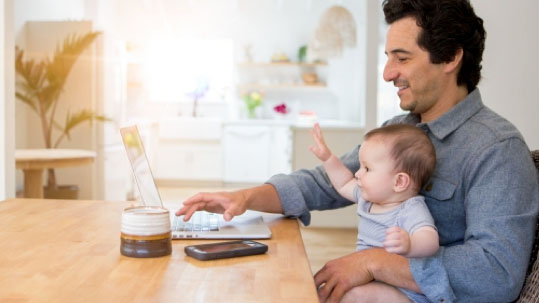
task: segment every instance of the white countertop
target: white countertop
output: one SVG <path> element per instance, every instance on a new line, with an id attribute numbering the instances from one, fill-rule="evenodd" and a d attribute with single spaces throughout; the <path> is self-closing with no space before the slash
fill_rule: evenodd
<path id="1" fill-rule="evenodd" d="M 285 126 L 289 126 L 295 129 L 309 129 L 313 127 L 314 121 L 300 121 L 289 119 L 241 119 L 239 120 L 227 120 L 223 121 L 223 125 L 256 125 Z M 363 128 L 359 123 L 350 121 L 332 120 L 321 120 L 316 122 L 318 122 L 322 128 L 341 129 L 361 129 Z"/>
<path id="2" fill-rule="evenodd" d="M 187 139 L 200 141 L 201 140 L 219 141 L 223 137 L 223 132 L 229 127 L 253 127 L 257 126 L 270 127 L 287 127 L 293 130 L 297 130 L 301 131 L 311 129 L 315 121 L 306 119 L 302 121 L 294 119 L 248 119 L 226 120 L 213 117 L 201 118 L 178 118 L 170 117 L 158 121 L 154 121 L 155 125 L 160 125 L 156 128 L 159 139 Z M 322 129 L 338 131 L 362 131 L 363 127 L 359 123 L 351 121 L 331 120 L 319 120 L 318 122 Z"/>

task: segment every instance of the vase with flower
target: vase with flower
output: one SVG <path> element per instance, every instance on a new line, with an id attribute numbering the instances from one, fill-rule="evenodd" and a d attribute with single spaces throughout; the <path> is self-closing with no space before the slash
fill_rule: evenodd
<path id="1" fill-rule="evenodd" d="M 201 100 L 209 90 L 209 84 L 208 80 L 204 77 L 197 77 L 195 85 L 194 90 L 188 93 L 187 92 L 187 96 L 191 97 L 193 101 L 192 116 L 193 117 L 197 117 L 198 113 L 197 109 L 199 100 Z"/>
<path id="2" fill-rule="evenodd" d="M 259 91 L 252 91 L 248 93 L 243 95 L 243 99 L 248 113 L 248 117 L 252 119 L 252 118 L 256 118 L 255 110 L 258 107 L 262 104 L 263 96 L 263 92 Z"/>

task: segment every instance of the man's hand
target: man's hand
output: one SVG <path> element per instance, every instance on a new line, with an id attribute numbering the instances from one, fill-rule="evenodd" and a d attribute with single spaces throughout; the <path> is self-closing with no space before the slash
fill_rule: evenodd
<path id="1" fill-rule="evenodd" d="M 410 252 L 411 242 L 409 233 L 403 229 L 397 226 L 392 226 L 394 227 L 389 227 L 386 231 L 386 238 L 383 245 L 387 252 L 401 255 L 406 256 Z"/>
<path id="2" fill-rule="evenodd" d="M 409 260 L 402 256 L 386 252 L 383 248 L 372 248 L 353 253 L 343 257 L 328 262 L 314 277 L 315 283 L 319 290 L 318 293 L 320 302 L 340 302 L 343 295 L 354 287 L 366 284 L 374 280 L 382 282 L 395 287 L 405 288 L 420 293 L 421 291 L 413 278 L 409 268 Z"/>
<path id="3" fill-rule="evenodd" d="M 315 284 L 319 290 L 318 293 L 320 302 L 339 302 L 345 293 L 354 287 L 362 285 L 370 282 L 374 279 L 371 271 L 369 268 L 371 258 L 369 254 L 376 253 L 376 250 L 365 250 L 353 253 L 337 259 L 330 261 L 319 271 L 314 275 Z"/>
<path id="4" fill-rule="evenodd" d="M 235 192 L 200 193 L 199 193 L 184 201 L 183 207 L 176 212 L 176 216 L 184 215 L 184 219 L 185 221 L 189 220 L 192 215 L 195 211 L 203 210 L 216 213 L 223 213 L 225 221 L 230 221 L 233 217 L 244 213 L 247 208 L 247 198 L 244 191 L 237 191 Z"/>
<path id="5" fill-rule="evenodd" d="M 315 128 L 310 130 L 310 132 L 316 144 L 316 146 L 310 146 L 309 148 L 312 153 L 319 159 L 323 162 L 327 161 L 331 156 L 332 154 L 330 150 L 327 146 L 323 137 L 320 127 L 318 123 L 315 123 L 314 127 Z"/>
<path id="6" fill-rule="evenodd" d="M 183 207 L 176 212 L 176 216 L 185 215 L 184 220 L 189 220 L 194 212 L 199 210 L 203 210 L 216 213 L 223 213 L 225 221 L 229 221 L 235 216 L 242 214 L 248 209 L 271 213 L 283 213 L 282 205 L 276 189 L 270 184 L 264 184 L 262 185 L 231 192 L 203 193 L 199 193 L 189 198 L 183 203 Z"/>

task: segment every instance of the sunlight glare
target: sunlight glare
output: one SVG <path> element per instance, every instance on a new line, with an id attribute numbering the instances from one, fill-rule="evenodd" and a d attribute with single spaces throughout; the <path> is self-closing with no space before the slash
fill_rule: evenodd
<path id="1" fill-rule="evenodd" d="M 190 100 L 187 94 L 193 92 L 202 79 L 208 83 L 210 92 L 217 93 L 232 85 L 233 61 L 233 40 L 182 40 L 160 39 L 151 42 L 148 48 L 146 61 L 148 73 L 146 77 L 146 81 L 150 100 L 160 102 L 180 102 Z"/>

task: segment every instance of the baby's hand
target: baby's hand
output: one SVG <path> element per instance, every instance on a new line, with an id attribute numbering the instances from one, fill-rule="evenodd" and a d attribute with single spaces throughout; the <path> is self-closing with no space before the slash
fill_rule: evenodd
<path id="1" fill-rule="evenodd" d="M 411 242 L 409 233 L 403 229 L 397 226 L 393 226 L 386 230 L 386 238 L 383 245 L 387 252 L 402 255 L 406 255 L 410 250 Z"/>
<path id="2" fill-rule="evenodd" d="M 318 158 L 322 161 L 326 161 L 330 158 L 331 154 L 330 150 L 327 146 L 325 142 L 320 128 L 318 123 L 315 123 L 314 127 L 315 128 L 310 130 L 310 132 L 316 144 L 316 146 L 310 146 L 309 148 L 312 153 Z"/>

